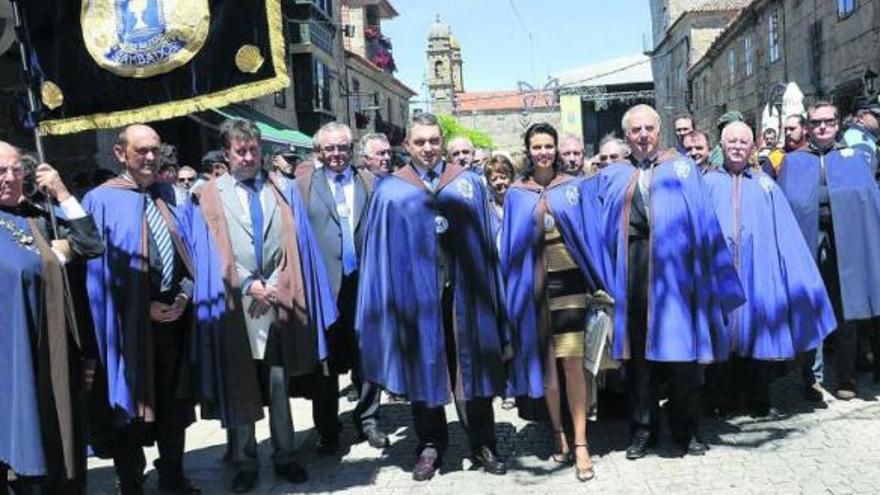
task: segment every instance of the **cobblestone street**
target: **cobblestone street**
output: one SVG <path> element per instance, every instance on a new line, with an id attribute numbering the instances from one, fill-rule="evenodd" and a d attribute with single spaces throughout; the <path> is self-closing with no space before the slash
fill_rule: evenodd
<path id="1" fill-rule="evenodd" d="M 608 420 L 590 424 L 590 441 L 597 477 L 584 485 L 575 480 L 573 467 L 556 465 L 548 458 L 552 448 L 549 427 L 519 420 L 515 410 L 505 411 L 495 404 L 500 453 L 508 459 L 509 473 L 501 478 L 470 470 L 465 436 L 457 422 L 453 406 L 446 409 L 452 423 L 450 448 L 440 475 L 426 483 L 413 483 L 410 472 L 414 458 L 415 438 L 410 425 L 409 404 L 382 404 L 383 428 L 391 434 L 392 446 L 381 453 L 364 443 L 349 446 L 356 436 L 350 420 L 353 403 L 341 398 L 343 429 L 341 459 L 315 455 L 310 403 L 294 399 L 294 420 L 298 429 L 299 462 L 307 467 L 311 482 L 299 486 L 276 481 L 271 465 L 267 421 L 258 423 L 261 467 L 259 484 L 254 493 L 317 493 L 334 492 L 382 494 L 412 493 L 417 490 L 434 493 L 571 493 L 589 490 L 598 493 L 787 493 L 880 493 L 880 388 L 863 375 L 860 398 L 845 403 L 826 394 L 827 408 L 816 408 L 802 399 L 800 381 L 790 375 L 776 381 L 771 390 L 777 414 L 771 418 L 736 417 L 728 421 L 704 420 L 702 429 L 712 448 L 705 457 L 680 457 L 666 434 L 655 454 L 635 462 L 623 458 L 628 439 L 624 421 Z M 189 475 L 202 486 L 204 493 L 227 493 L 232 474 L 222 461 L 226 436 L 217 421 L 200 421 L 188 430 L 186 463 Z M 111 462 L 94 459 L 90 463 L 90 493 L 112 493 L 115 485 Z M 150 463 L 146 491 L 156 493 L 156 476 Z M 147 450 L 148 463 L 156 457 L 155 447 Z"/>

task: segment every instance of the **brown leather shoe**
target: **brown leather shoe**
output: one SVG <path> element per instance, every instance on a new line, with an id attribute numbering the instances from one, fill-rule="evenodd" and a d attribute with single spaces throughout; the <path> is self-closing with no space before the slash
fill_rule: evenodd
<path id="1" fill-rule="evenodd" d="M 421 453 L 414 467 L 412 476 L 414 481 L 426 481 L 432 479 L 440 464 L 439 460 L 439 456 L 436 450 L 432 448 L 426 448 Z"/>

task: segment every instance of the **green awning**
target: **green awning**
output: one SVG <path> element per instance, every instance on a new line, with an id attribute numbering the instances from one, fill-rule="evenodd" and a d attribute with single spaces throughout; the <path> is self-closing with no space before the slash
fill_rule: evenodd
<path id="1" fill-rule="evenodd" d="M 211 110 L 226 118 L 242 118 L 254 121 L 257 126 L 260 130 L 263 140 L 277 144 L 287 145 L 299 148 L 312 149 L 313 147 L 312 138 L 305 134 L 296 130 L 285 128 L 282 124 L 255 110 L 245 107 L 236 105 Z"/>

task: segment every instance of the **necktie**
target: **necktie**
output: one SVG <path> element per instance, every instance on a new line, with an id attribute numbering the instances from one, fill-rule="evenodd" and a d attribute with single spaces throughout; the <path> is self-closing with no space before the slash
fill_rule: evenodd
<path id="1" fill-rule="evenodd" d="M 173 247 L 168 227 L 163 218 L 153 198 L 148 193 L 145 197 L 146 211 L 146 216 L 149 229 L 157 246 L 158 252 L 162 263 L 160 291 L 165 291 L 171 288 L 173 278 L 174 260 L 174 254 Z"/>
<path id="2" fill-rule="evenodd" d="M 264 220 L 262 207 L 259 193 L 256 189 L 256 185 L 253 179 L 242 181 L 246 187 L 248 196 L 248 201 L 253 233 L 253 241 L 256 267 L 255 274 L 259 277 L 262 271 L 263 265 L 263 246 L 264 242 L 263 233 Z"/>
<path id="3" fill-rule="evenodd" d="M 335 178 L 335 187 L 334 198 L 339 218 L 342 235 L 342 251 L 343 271 L 344 275 L 349 275 L 357 269 L 357 256 L 355 248 L 353 234 L 349 218 L 351 212 L 346 202 L 344 191 L 344 185 L 345 175 L 342 173 L 338 173 Z"/>

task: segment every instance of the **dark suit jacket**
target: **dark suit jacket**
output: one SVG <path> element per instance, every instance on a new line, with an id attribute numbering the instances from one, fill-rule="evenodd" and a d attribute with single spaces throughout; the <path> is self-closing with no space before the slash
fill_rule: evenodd
<path id="1" fill-rule="evenodd" d="M 318 243 L 333 291 L 334 297 L 338 298 L 342 279 L 342 232 L 333 192 L 328 185 L 326 167 L 317 168 L 305 166 L 301 174 L 297 175 L 296 182 L 302 197 L 307 206 L 309 220 Z M 354 206 L 352 214 L 355 220 L 353 233 L 359 263 L 361 256 L 366 216 L 376 177 L 368 171 L 355 168 L 353 177 L 355 188 Z"/>

